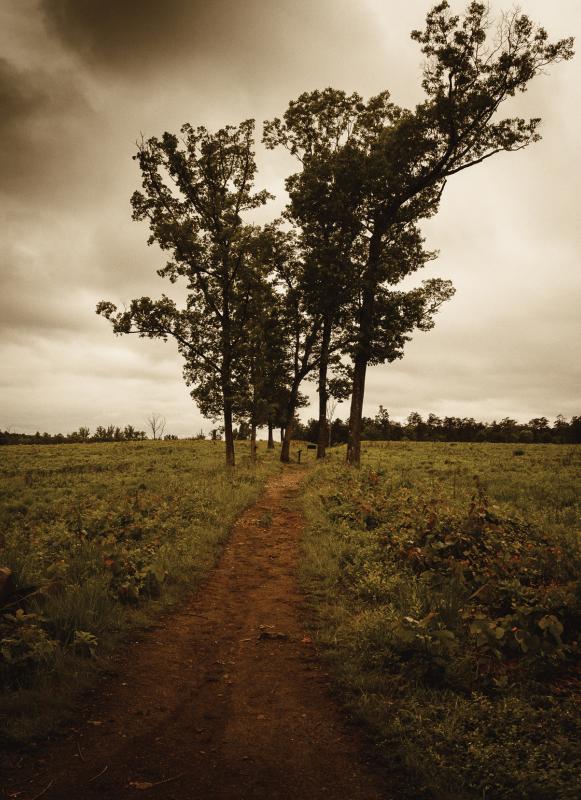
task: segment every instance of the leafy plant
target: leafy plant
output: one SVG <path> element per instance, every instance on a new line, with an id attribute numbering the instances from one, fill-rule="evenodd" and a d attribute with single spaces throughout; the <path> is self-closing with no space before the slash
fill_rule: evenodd
<path id="1" fill-rule="evenodd" d="M 98 644 L 98 640 L 96 636 L 89 632 L 85 631 L 80 631 L 76 630 L 74 634 L 73 648 L 76 653 L 82 656 L 94 657 L 96 655 Z"/>
<path id="2" fill-rule="evenodd" d="M 317 612 L 315 633 L 330 662 L 347 704 L 367 723 L 393 776 L 401 775 L 401 797 L 479 800 L 484 796 L 505 800 L 573 798 L 580 768 L 575 745 L 579 727 L 573 710 L 578 694 L 578 634 L 581 612 L 579 529 L 581 510 L 578 503 L 571 504 L 571 526 L 559 522 L 569 496 L 579 492 L 579 454 L 565 464 L 557 447 L 528 445 L 527 459 L 513 459 L 511 445 L 464 445 L 396 442 L 368 446 L 360 472 L 340 468 L 335 460 L 317 468 L 303 503 L 309 522 L 304 545 L 304 581 Z"/>
<path id="3" fill-rule="evenodd" d="M 4 614 L 0 624 L 0 674 L 5 684 L 10 685 L 18 676 L 21 680 L 27 677 L 30 671 L 51 661 L 59 647 L 59 643 L 49 636 L 42 625 L 44 621 L 42 617 L 33 613 L 27 613 L 21 608 L 14 613 Z"/>

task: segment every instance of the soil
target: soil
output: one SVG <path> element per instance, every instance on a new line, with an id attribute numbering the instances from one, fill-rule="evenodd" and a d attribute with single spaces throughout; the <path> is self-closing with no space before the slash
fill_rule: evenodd
<path id="1" fill-rule="evenodd" d="M 238 519 L 219 563 L 204 587 L 177 612 L 168 615 L 125 650 L 117 665 L 117 675 L 107 677 L 80 715 L 83 720 L 59 739 L 10 756 L 11 768 L 4 781 L 4 797 L 28 800 L 41 796 L 46 800 L 106 800 L 146 797 L 174 800 L 310 800 L 337 798 L 348 800 L 377 800 L 391 796 L 384 774 L 364 756 L 358 734 L 331 697 L 329 679 L 302 624 L 304 601 L 297 584 L 296 571 L 303 519 L 291 502 L 306 471 L 290 466 L 270 482 L 262 498 Z"/>

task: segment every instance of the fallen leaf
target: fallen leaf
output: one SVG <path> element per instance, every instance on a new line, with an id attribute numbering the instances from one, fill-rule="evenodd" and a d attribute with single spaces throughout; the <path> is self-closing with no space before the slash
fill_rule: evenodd
<path id="1" fill-rule="evenodd" d="M 151 788 L 155 785 L 153 783 L 145 781 L 130 781 L 128 785 L 132 788 L 140 790 L 146 790 Z"/>

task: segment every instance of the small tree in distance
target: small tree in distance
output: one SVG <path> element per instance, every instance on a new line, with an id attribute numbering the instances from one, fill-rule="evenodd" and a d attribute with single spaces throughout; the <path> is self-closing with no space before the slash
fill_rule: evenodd
<path id="1" fill-rule="evenodd" d="M 156 413 L 152 413 L 147 419 L 148 425 L 150 429 L 154 440 L 162 439 L 166 426 L 166 421 L 165 417 L 161 415 Z"/>

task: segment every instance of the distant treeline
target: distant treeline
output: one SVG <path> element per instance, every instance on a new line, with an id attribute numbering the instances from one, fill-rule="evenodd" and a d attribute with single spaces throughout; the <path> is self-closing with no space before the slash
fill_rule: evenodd
<path id="1" fill-rule="evenodd" d="M 546 443 L 566 444 L 581 443 L 581 416 L 574 416 L 569 420 L 559 414 L 552 424 L 546 417 L 535 418 L 526 423 L 522 424 L 508 417 L 491 423 L 480 422 L 472 418 L 446 417 L 440 418 L 434 414 L 429 414 L 425 420 L 418 412 L 412 412 L 404 423 L 391 420 L 387 411 L 382 406 L 375 417 L 363 417 L 362 440 L 401 440 L 457 442 Z M 318 420 L 312 419 L 305 424 L 298 423 L 294 433 L 294 438 L 316 442 L 318 435 Z M 346 443 L 348 439 L 348 422 L 337 418 L 330 425 L 330 444 Z"/>
<path id="2" fill-rule="evenodd" d="M 111 425 L 107 427 L 98 426 L 92 435 L 88 427 L 80 427 L 79 430 L 65 435 L 61 433 L 56 434 L 42 433 L 28 434 L 6 431 L 0 432 L 0 445 L 21 444 L 54 444 L 107 442 L 116 441 L 136 441 L 148 439 L 145 431 L 136 429 L 132 425 L 128 425 L 123 428 Z M 178 438 L 170 436 L 165 438 Z"/>
<path id="3" fill-rule="evenodd" d="M 559 414 L 552 424 L 546 417 L 533 418 L 525 424 L 507 417 L 490 423 L 480 422 L 472 418 L 446 417 L 440 418 L 434 414 L 429 414 L 425 420 L 418 412 L 411 412 L 404 424 L 391 420 L 387 411 L 381 405 L 375 417 L 363 417 L 362 439 L 369 441 L 399 441 L 404 440 L 421 441 L 464 442 L 533 443 L 581 444 L 581 416 L 574 416 L 569 420 Z M 0 445 L 21 444 L 56 444 L 137 441 L 148 439 L 146 432 L 129 425 L 122 429 L 116 426 L 98 427 L 92 435 L 89 428 L 80 427 L 78 431 L 65 435 L 44 433 L 29 434 L 0 431 Z M 318 420 L 312 419 L 305 423 L 295 420 L 294 438 L 303 441 L 317 442 L 318 438 Z M 336 418 L 330 425 L 330 445 L 346 444 L 349 423 Z M 236 438 L 247 439 L 249 434 L 245 426 L 235 431 Z M 220 429 L 213 429 L 209 438 L 221 439 Z M 200 433 L 186 439 L 205 439 L 204 433 Z M 170 434 L 164 436 L 164 440 L 177 440 L 177 436 Z"/>

